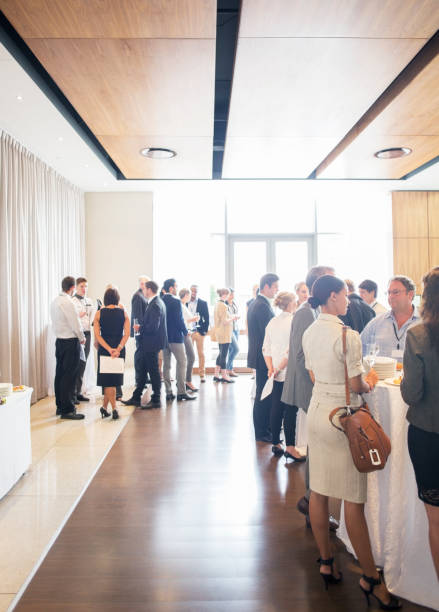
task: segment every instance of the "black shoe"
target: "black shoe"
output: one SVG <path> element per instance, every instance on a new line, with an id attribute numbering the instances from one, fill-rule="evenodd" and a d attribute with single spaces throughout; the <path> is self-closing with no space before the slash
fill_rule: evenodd
<path id="1" fill-rule="evenodd" d="M 189 391 L 193 393 L 200 391 L 198 390 L 200 389 L 193 387 L 195 388 L 190 387 L 187 383 L 185 386 L 187 391 Z"/>
<path id="2" fill-rule="evenodd" d="M 100 408 L 100 413 L 102 418 L 105 418 L 110 416 L 110 413 L 103 407 Z"/>
<path id="3" fill-rule="evenodd" d="M 150 400 L 145 406 L 141 406 L 141 408 L 142 410 L 147 409 L 159 408 L 161 406 L 161 402 L 160 401 L 156 401 Z"/>
<path id="4" fill-rule="evenodd" d="M 235 381 L 233 380 L 228 379 L 224 378 L 223 379 L 222 377 L 221 382 L 230 384 L 231 383 L 235 383 Z"/>
<path id="5" fill-rule="evenodd" d="M 296 506 L 298 511 L 305 515 L 306 517 L 309 513 L 309 501 L 304 495 L 303 497 L 299 499 Z"/>
<path id="6" fill-rule="evenodd" d="M 85 418 L 85 415 L 80 413 L 77 413 L 72 411 L 72 412 L 65 413 L 61 414 L 61 419 L 77 420 L 81 420 Z"/>
<path id="7" fill-rule="evenodd" d="M 206 381 L 205 377 L 201 377 L 203 378 L 200 378 L 200 383 L 205 383 Z"/>
<path id="8" fill-rule="evenodd" d="M 187 401 L 194 400 L 197 398 L 194 396 L 189 396 L 189 395 L 185 393 L 183 394 L 178 394 L 177 397 L 177 401 Z"/>
<path id="9" fill-rule="evenodd" d="M 77 399 L 75 399 L 73 403 L 75 404 L 73 405 L 79 405 L 80 403 L 81 402 Z"/>
<path id="10" fill-rule="evenodd" d="M 258 438 L 256 438 L 256 441 L 261 442 L 263 442 L 271 444 L 272 442 L 272 437 L 268 435 Z"/>
<path id="11" fill-rule="evenodd" d="M 166 394 L 166 401 L 172 401 L 177 397 L 172 393 L 168 394 Z"/>
<path id="12" fill-rule="evenodd" d="M 363 574 L 362 577 L 363 580 L 370 585 L 370 589 L 364 589 L 360 583 L 359 585 L 365 596 L 367 601 L 367 604 L 370 605 L 369 600 L 370 596 L 374 597 L 377 601 L 379 605 L 380 609 L 387 610 L 391 610 L 400 609 L 402 606 L 401 602 L 393 595 L 389 593 L 390 598 L 389 603 L 385 603 L 373 592 L 375 587 L 382 583 L 382 575 L 380 574 L 378 579 L 372 578 L 374 577 L 369 577 Z"/>
<path id="13" fill-rule="evenodd" d="M 285 458 L 290 459 L 291 459 L 295 462 L 305 462 L 306 460 L 306 456 L 303 456 L 299 458 L 297 458 L 291 454 L 287 451 L 285 451 Z"/>
<path id="14" fill-rule="evenodd" d="M 337 577 L 334 575 L 333 570 L 334 558 L 332 557 L 328 559 L 324 559 L 318 558 L 317 562 L 320 566 L 330 566 L 331 569 L 331 573 L 327 574 L 320 572 L 325 585 L 325 589 L 328 590 L 329 584 L 337 584 L 341 582 L 342 578 L 342 572 L 338 572 L 339 576 Z"/>
<path id="15" fill-rule="evenodd" d="M 272 452 L 276 457 L 280 457 L 284 455 L 284 450 L 278 446 L 277 445 L 273 445 L 272 448 Z"/>
<path id="16" fill-rule="evenodd" d="M 77 396 L 77 400 L 79 400 L 81 402 L 89 402 L 90 400 L 89 398 L 84 396 L 85 395 L 80 394 L 78 395 Z"/>
<path id="17" fill-rule="evenodd" d="M 223 380 L 220 377 L 214 376 L 213 379 L 214 382 L 220 382 Z"/>
<path id="18" fill-rule="evenodd" d="M 119 414 L 117 410 L 115 409 L 113 409 L 112 414 L 112 419 L 115 420 L 119 419 Z"/>
<path id="19" fill-rule="evenodd" d="M 126 400 L 121 400 L 121 403 L 128 406 L 134 406 L 139 407 L 140 405 L 140 400 L 136 400 L 135 398 L 131 397 L 130 399 Z"/>

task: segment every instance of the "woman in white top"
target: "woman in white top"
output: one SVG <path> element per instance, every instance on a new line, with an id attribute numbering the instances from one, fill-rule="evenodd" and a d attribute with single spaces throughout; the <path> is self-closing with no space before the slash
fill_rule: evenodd
<path id="1" fill-rule="evenodd" d="M 354 465 L 346 436 L 330 424 L 329 414 L 335 408 L 345 405 L 345 380 L 342 336 L 343 322 L 337 317 L 346 313 L 348 304 L 346 284 L 334 276 L 324 275 L 315 282 L 312 289 L 313 296 L 309 300 L 313 308 L 321 307 L 321 313 L 318 318 L 303 334 L 303 347 L 306 366 L 314 383 L 313 393 L 307 416 L 311 497 L 309 507 L 312 530 L 320 552 L 320 572 L 327 588 L 329 584 L 341 582 L 342 576 L 335 567 L 329 539 L 328 522 L 328 498 L 333 497 L 344 500 L 346 526 L 351 542 L 363 571 L 360 586 L 368 600 L 371 594 L 377 598 L 382 609 L 395 609 L 400 607 L 399 601 L 389 593 L 376 567 L 372 552 L 364 510 L 367 493 L 367 475 L 358 472 Z M 346 362 L 351 394 L 351 407 L 360 406 L 362 402 L 360 394 L 369 392 L 375 385 L 378 377 L 373 370 L 363 379 L 362 348 L 359 333 L 348 328 L 346 340 L 347 349 Z"/>
<path id="2" fill-rule="evenodd" d="M 281 292 L 277 296 L 273 304 L 282 311 L 277 317 L 271 319 L 267 325 L 262 350 L 268 370 L 268 378 L 274 376 L 273 387 L 271 395 L 272 402 L 270 415 L 272 436 L 272 452 L 277 456 L 283 456 L 298 461 L 304 461 L 306 457 L 302 457 L 295 447 L 295 437 L 297 408 L 283 403 L 281 399 L 285 377 L 291 325 L 293 314 L 296 309 L 297 303 L 295 294 L 287 292 Z M 286 446 L 285 452 L 280 442 L 280 433 L 283 421 Z"/>
<path id="3" fill-rule="evenodd" d="M 195 329 L 195 324 L 199 319 L 199 315 L 194 316 L 188 309 L 187 304 L 190 298 L 190 293 L 189 289 L 181 289 L 179 295 L 182 306 L 183 317 L 189 333 L 184 338 L 184 343 L 187 361 L 185 386 L 187 391 L 188 390 L 195 392 L 199 390 L 192 385 L 192 372 L 195 356 L 191 335 Z"/>

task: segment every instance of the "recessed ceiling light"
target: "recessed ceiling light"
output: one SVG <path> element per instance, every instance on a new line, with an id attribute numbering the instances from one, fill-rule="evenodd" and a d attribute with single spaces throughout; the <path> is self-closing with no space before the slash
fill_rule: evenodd
<path id="1" fill-rule="evenodd" d="M 84 167 L 87 168 L 89 167 L 89 164 L 84 164 Z"/>
<path id="2" fill-rule="evenodd" d="M 20 95 L 17 95 L 16 98 L 18 101 L 22 101 L 23 99 L 24 98 Z"/>
<path id="3" fill-rule="evenodd" d="M 58 141 L 61 142 L 63 142 L 64 139 L 61 135 L 59 138 L 58 136 Z"/>
<path id="4" fill-rule="evenodd" d="M 388 159 L 399 158 L 408 155 L 413 152 L 411 148 L 405 147 L 397 147 L 393 148 L 385 149 L 379 151 L 374 154 L 376 158 L 383 159 Z"/>
<path id="5" fill-rule="evenodd" d="M 170 149 L 158 147 L 148 147 L 141 150 L 140 154 L 146 157 L 154 159 L 167 159 L 175 157 L 177 155 L 176 152 Z"/>

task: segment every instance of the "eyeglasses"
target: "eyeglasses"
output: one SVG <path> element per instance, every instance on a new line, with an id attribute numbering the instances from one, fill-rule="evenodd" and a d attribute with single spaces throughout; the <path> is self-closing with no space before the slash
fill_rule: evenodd
<path id="1" fill-rule="evenodd" d="M 386 295 L 390 296 L 392 295 L 396 296 L 402 294 L 407 294 L 407 291 L 401 290 L 388 290 L 390 291 L 386 291 Z"/>

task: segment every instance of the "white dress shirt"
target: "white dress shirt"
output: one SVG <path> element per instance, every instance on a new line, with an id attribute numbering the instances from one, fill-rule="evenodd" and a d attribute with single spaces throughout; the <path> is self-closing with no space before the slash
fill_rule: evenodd
<path id="1" fill-rule="evenodd" d="M 92 300 L 87 297 L 82 298 L 75 294 L 72 299 L 74 304 L 77 309 L 79 315 L 83 312 L 87 313 L 79 319 L 81 324 L 83 331 L 91 332 L 91 325 L 94 318 L 94 311 L 93 304 Z"/>
<path id="2" fill-rule="evenodd" d="M 194 331 L 195 327 L 195 322 L 189 322 L 189 319 L 193 318 L 194 314 L 190 312 L 187 305 L 182 303 L 182 309 L 184 321 L 189 332 L 190 331 Z"/>
<path id="3" fill-rule="evenodd" d="M 54 332 L 56 337 L 62 339 L 68 339 L 77 337 L 81 342 L 85 340 L 85 338 L 76 307 L 71 296 L 64 292 L 55 298 L 51 305 L 51 316 Z"/>
<path id="4" fill-rule="evenodd" d="M 187 305 L 188 310 L 192 313 L 193 316 L 197 313 L 198 299 L 194 299 L 196 300 L 190 300 Z"/>
<path id="5" fill-rule="evenodd" d="M 288 354 L 291 326 L 293 314 L 286 312 L 281 312 L 279 315 L 271 319 L 267 325 L 265 332 L 265 336 L 262 351 L 264 356 L 272 357 L 273 367 L 277 368 L 284 357 Z M 286 367 L 276 376 L 275 380 L 281 382 L 285 381 Z"/>

